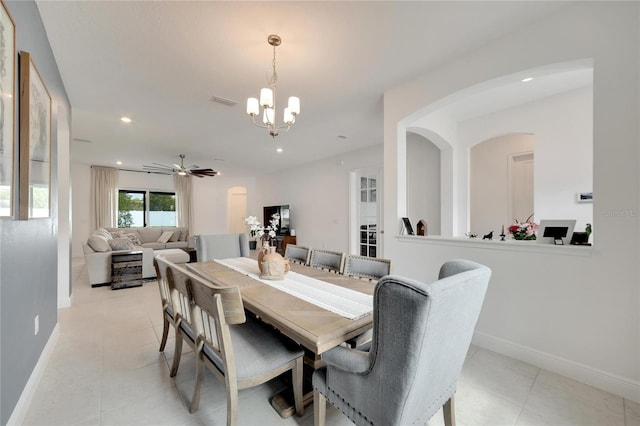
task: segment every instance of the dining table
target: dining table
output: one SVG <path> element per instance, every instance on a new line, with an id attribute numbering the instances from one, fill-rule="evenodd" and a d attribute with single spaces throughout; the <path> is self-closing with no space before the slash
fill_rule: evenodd
<path id="1" fill-rule="evenodd" d="M 321 358 L 321 354 L 363 333 L 372 328 L 372 297 L 375 285 L 371 282 L 296 263 L 291 263 L 290 271 L 284 276 L 295 285 L 292 291 L 277 288 L 281 283 L 276 281 L 270 282 L 243 269 L 245 265 L 257 271 L 257 260 L 248 258 L 239 258 L 190 263 L 186 264 L 187 269 L 219 286 L 239 288 L 245 309 L 303 347 L 305 352 L 305 404 L 312 402 L 311 373 L 323 364 Z M 349 317 L 326 308 L 309 298 L 296 296 L 295 276 L 311 285 L 315 283 L 319 287 L 347 298 L 352 295 L 362 304 L 370 304 L 370 310 L 364 307 L 360 312 Z M 272 398 L 271 404 L 282 417 L 288 417 L 294 413 L 291 395 L 279 394 Z M 242 268 L 234 267 L 239 264 Z M 350 304 L 348 298 L 346 304 Z"/>

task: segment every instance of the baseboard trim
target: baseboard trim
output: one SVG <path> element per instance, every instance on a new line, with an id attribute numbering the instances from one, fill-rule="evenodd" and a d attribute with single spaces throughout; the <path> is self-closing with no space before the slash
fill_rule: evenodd
<path id="1" fill-rule="evenodd" d="M 483 333 L 475 332 L 473 338 L 473 344 L 531 364 L 540 368 L 560 374 L 564 376 L 636 402 L 640 403 L 640 382 L 631 380 L 560 357 L 543 352 Z"/>
<path id="2" fill-rule="evenodd" d="M 57 309 L 67 308 L 71 307 L 72 303 L 72 296 L 68 296 L 70 297 L 60 297 L 58 298 L 58 302 Z"/>
<path id="3" fill-rule="evenodd" d="M 25 417 L 37 388 L 43 376 L 47 364 L 53 352 L 60 334 L 59 329 L 59 324 L 56 324 L 35 366 L 7 423 L 8 426 L 23 424 Z"/>

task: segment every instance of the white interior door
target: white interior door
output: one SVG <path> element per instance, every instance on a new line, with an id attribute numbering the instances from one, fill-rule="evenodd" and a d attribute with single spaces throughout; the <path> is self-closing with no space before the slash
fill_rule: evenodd
<path id="1" fill-rule="evenodd" d="M 228 224 L 228 233 L 242 233 L 246 232 L 246 225 L 244 219 L 247 215 L 247 191 L 246 187 L 233 187 L 228 189 L 228 212 L 227 216 Z"/>
<path id="2" fill-rule="evenodd" d="M 511 217 L 520 221 L 524 221 L 534 213 L 534 153 L 526 153 L 512 156 L 512 160 L 510 169 L 511 203 Z"/>

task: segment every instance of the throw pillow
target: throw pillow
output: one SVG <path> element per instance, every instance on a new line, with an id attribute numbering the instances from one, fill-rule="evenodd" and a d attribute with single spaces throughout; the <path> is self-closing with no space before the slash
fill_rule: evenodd
<path id="1" fill-rule="evenodd" d="M 113 236 L 111 237 L 115 239 L 118 238 L 127 238 L 123 235 L 125 235 L 123 231 L 113 231 L 109 233 Z"/>
<path id="2" fill-rule="evenodd" d="M 110 246 L 107 241 L 107 239 L 100 235 L 91 235 L 88 240 L 87 243 L 94 251 L 99 252 L 105 252 L 111 250 Z"/>
<path id="3" fill-rule="evenodd" d="M 127 238 L 136 246 L 140 246 L 142 243 L 139 236 L 137 232 L 133 232 L 135 233 L 130 233 L 124 234 L 126 238 Z"/>
<path id="4" fill-rule="evenodd" d="M 187 240 L 188 232 L 188 230 L 183 230 L 185 231 L 181 231 L 180 236 L 178 240 L 182 242 Z"/>
<path id="5" fill-rule="evenodd" d="M 179 238 L 181 234 L 181 231 L 179 230 L 175 231 L 174 231 L 170 239 L 169 238 L 169 242 L 175 242 L 179 241 Z"/>
<path id="6" fill-rule="evenodd" d="M 113 239 L 112 238 L 112 236 L 110 232 L 103 228 L 100 228 L 95 231 L 94 235 L 98 235 L 103 237 L 107 240 Z"/>
<path id="7" fill-rule="evenodd" d="M 161 234 L 161 235 L 157 240 L 158 243 L 167 243 L 171 237 L 172 237 L 174 232 L 172 231 L 166 231 Z"/>
<path id="8" fill-rule="evenodd" d="M 108 241 L 109 244 L 112 250 L 131 250 L 135 248 L 135 247 L 131 241 L 127 238 L 115 238 L 113 239 Z"/>

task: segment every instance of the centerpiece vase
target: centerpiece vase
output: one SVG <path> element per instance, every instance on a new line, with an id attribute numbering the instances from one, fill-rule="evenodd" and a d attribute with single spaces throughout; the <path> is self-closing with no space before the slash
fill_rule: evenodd
<path id="1" fill-rule="evenodd" d="M 282 280 L 285 274 L 290 270 L 290 266 L 288 260 L 283 258 L 280 254 L 275 251 L 275 246 L 270 246 L 268 242 L 264 241 L 262 250 L 258 254 L 258 265 L 260 272 L 260 278 L 274 280 Z"/>

